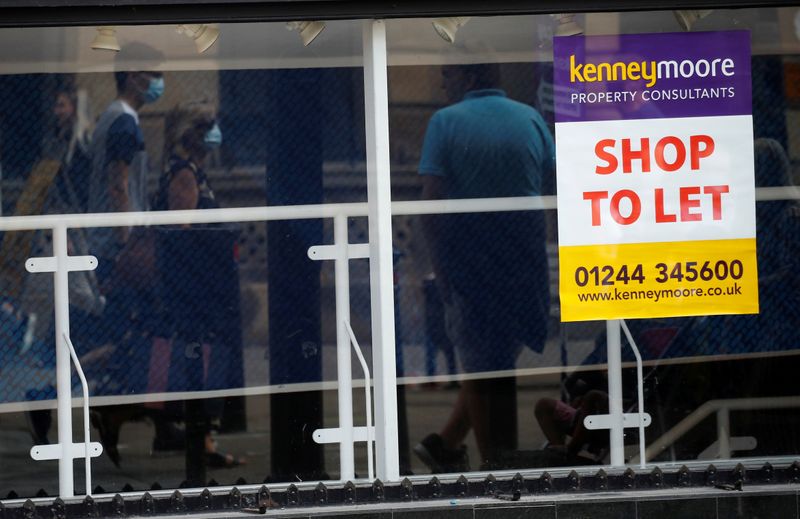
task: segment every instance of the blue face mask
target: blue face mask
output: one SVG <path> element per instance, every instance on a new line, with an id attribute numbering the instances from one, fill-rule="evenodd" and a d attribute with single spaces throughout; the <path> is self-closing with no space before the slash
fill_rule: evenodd
<path id="1" fill-rule="evenodd" d="M 222 133 L 217 123 L 215 123 L 211 129 L 209 129 L 204 138 L 204 142 L 208 148 L 215 148 L 219 147 L 222 143 Z"/>
<path id="2" fill-rule="evenodd" d="M 165 85 L 163 77 L 154 77 L 150 78 L 148 87 L 144 94 L 144 98 L 146 103 L 151 103 L 159 99 L 163 94 L 165 89 Z"/>

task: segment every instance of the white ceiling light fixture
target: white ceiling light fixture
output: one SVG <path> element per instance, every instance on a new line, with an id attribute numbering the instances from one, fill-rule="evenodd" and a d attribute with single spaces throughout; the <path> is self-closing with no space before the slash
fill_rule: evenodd
<path id="1" fill-rule="evenodd" d="M 120 51 L 120 47 L 116 37 L 116 28 L 113 26 L 101 26 L 96 28 L 97 33 L 90 45 L 93 50 L 108 50 L 117 52 Z"/>
<path id="2" fill-rule="evenodd" d="M 459 28 L 465 25 L 471 18 L 469 17 L 447 17 L 445 18 L 438 18 L 433 21 L 432 24 L 437 34 L 445 41 L 449 43 L 454 43 L 456 34 Z"/>
<path id="3" fill-rule="evenodd" d="M 691 31 L 693 24 L 699 20 L 706 17 L 711 14 L 714 10 L 675 10 L 673 13 L 679 24 L 685 32 Z"/>
<path id="4" fill-rule="evenodd" d="M 568 14 L 551 14 L 551 17 L 557 21 L 557 25 L 555 33 L 555 36 L 571 36 L 584 34 L 584 30 L 575 20 L 575 14 L 570 13 Z"/>
<path id="5" fill-rule="evenodd" d="M 220 32 L 218 28 L 205 24 L 183 24 L 177 26 L 177 32 L 193 39 L 195 43 L 198 53 L 202 53 L 209 49 L 216 42 L 219 37 Z"/>
<path id="6" fill-rule="evenodd" d="M 307 46 L 313 42 L 325 28 L 326 26 L 325 22 L 319 21 L 294 21 L 286 24 L 288 30 L 296 30 L 300 35 L 303 45 Z"/>

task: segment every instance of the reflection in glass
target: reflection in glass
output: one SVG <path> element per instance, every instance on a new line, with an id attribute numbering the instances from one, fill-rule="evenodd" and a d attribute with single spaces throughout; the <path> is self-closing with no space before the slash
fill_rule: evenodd
<path id="1" fill-rule="evenodd" d="M 337 467 L 335 455 L 314 444 L 309 435 L 336 406 L 322 383 L 335 377 L 335 337 L 321 306 L 333 290 L 332 282 L 307 255 L 309 246 L 327 243 L 329 222 L 306 220 L 264 224 L 94 228 L 69 230 L 70 255 L 94 254 L 101 262 L 97 272 L 70 274 L 71 337 L 91 386 L 93 438 L 102 440 L 106 454 L 93 461 L 95 483 L 109 490 L 150 488 L 154 481 L 165 488 L 221 482 L 277 480 L 328 479 L 324 466 Z M 63 53 L 55 57 L 35 43 L 24 60 L 10 57 L 1 77 L 2 186 L 4 215 L 25 215 L 189 209 L 362 201 L 366 198 L 360 23 L 332 22 L 327 25 L 326 46 L 311 56 L 283 23 L 239 25 L 198 57 L 196 42 L 165 27 L 127 26 L 119 33 L 119 53 L 100 53 L 90 49 L 96 28 L 59 28 L 0 31 L 0 39 L 63 41 Z M 30 467 L 29 445 L 55 441 L 52 275 L 25 273 L 23 259 L 53 255 L 48 230 L 4 234 L 0 267 L 3 309 L 0 333 L 7 338 L 0 387 L 0 412 L 11 412 L 11 440 L 5 442 L 11 466 Z M 0 487 L 33 496 L 41 486 L 52 496 L 57 490 L 57 470 L 37 480 L 5 479 Z"/>
<path id="2" fill-rule="evenodd" d="M 213 342 L 193 341 L 176 348 L 155 316 L 154 292 L 141 296 L 149 281 L 142 261 L 117 262 L 117 250 L 144 229 L 69 231 L 71 253 L 101 255 L 101 270 L 92 277 L 70 274 L 71 335 L 92 384 L 95 439 L 100 429 L 109 446 L 116 430 L 119 469 L 107 455 L 95 460 L 95 481 L 105 489 L 177 487 L 186 479 L 186 425 L 173 417 L 195 411 L 204 450 L 208 421 L 219 422 L 216 450 L 249 462 L 234 468 L 207 467 L 206 478 L 233 485 L 240 476 L 251 482 L 336 477 L 336 449 L 316 449 L 309 431 L 336 420 L 336 394 L 322 389 L 336 377 L 332 269 L 307 260 L 308 246 L 332 243 L 331 222 L 313 219 L 305 222 L 243 223 L 237 235 L 225 229 L 171 228 L 157 232 L 173 249 L 169 267 L 174 295 L 190 299 L 190 317 L 172 316 L 189 333 L 220 324 Z M 165 86 L 160 99 L 132 108 L 124 128 L 115 128 L 113 152 L 135 172 L 146 163 L 146 180 L 135 187 L 129 178 L 127 203 L 152 206 L 160 175 L 171 157 L 166 141 L 167 114 L 187 100 L 206 100 L 225 139 L 206 155 L 202 169 L 219 205 L 226 208 L 366 201 L 361 22 L 330 22 L 314 46 L 308 48 L 282 23 L 220 24 L 223 36 L 201 56 L 194 41 L 165 26 L 127 26 L 117 32 L 122 56 L 92 50 L 97 27 L 0 29 L 0 113 L 2 215 L 86 212 L 105 192 L 82 152 L 104 147 L 88 138 L 118 94 L 114 71 L 123 73 L 132 93 L 154 99 Z M 459 307 L 471 316 L 456 342 L 447 334 L 445 302 L 437 289 L 422 217 L 397 215 L 393 220 L 396 280 L 401 458 L 404 473 L 430 470 L 410 449 L 441 428 L 472 385 L 490 406 L 487 442 L 470 434 L 448 446 L 440 470 L 527 468 L 605 461 L 604 437 L 587 437 L 576 458 L 569 457 L 581 441 L 580 415 L 603 411 L 596 393 L 604 391 L 605 323 L 559 324 L 554 210 L 505 212 L 500 201 L 496 212 L 429 216 L 449 231 L 432 243 L 449 246 L 453 283 L 475 304 Z M 756 173 L 761 200 L 757 205 L 762 314 L 754 318 L 730 317 L 632 321 L 628 323 L 645 358 L 646 408 L 654 418 L 647 444 L 663 437 L 707 401 L 797 395 L 793 385 L 797 338 L 797 202 L 798 120 L 796 8 L 720 10 L 694 21 L 692 31 L 750 29 L 753 43 L 754 134 L 766 160 Z M 426 19 L 388 21 L 392 186 L 394 200 L 420 201 L 426 175 L 418 175 L 427 131 L 435 113 L 457 107 L 464 96 L 442 90 L 442 64 L 497 65 L 500 82 L 485 87 L 505 90 L 505 100 L 536 109 L 551 134 L 553 93 L 552 35 L 560 26 L 549 16 L 474 17 L 460 27 L 454 44 L 443 42 Z M 54 495 L 57 475 L 36 467 L 37 478 L 28 478 L 30 444 L 54 441 L 50 409 L 53 397 L 52 277 L 23 272 L 24 258 L 52 254 L 48 230 L 35 233 L 4 233 L 0 251 L 0 333 L 5 345 L 0 366 L 4 475 L 0 489 L 32 497 L 41 486 Z M 552 178 L 514 177 L 518 155 L 504 152 L 492 158 L 506 182 L 487 181 L 476 170 L 489 149 L 483 142 L 514 141 L 517 126 L 486 124 L 481 130 L 496 129 L 458 156 L 467 182 L 442 196 L 458 198 L 553 195 Z M 785 456 L 798 451 L 795 409 L 731 413 L 735 435 L 756 437 L 758 447 L 732 456 Z M 674 32 L 681 29 L 672 12 L 579 13 L 573 20 L 588 34 Z M 711 418 L 663 450 L 653 459 L 683 461 L 712 456 L 717 431 Z M 357 337 L 370 337 L 368 261 L 351 263 L 352 324 Z M 125 58 L 124 48 L 135 41 L 146 42 L 164 58 Z M 366 221 L 351 218 L 351 243 L 367 243 Z M 633 372 L 626 369 L 625 406 L 634 410 Z M 459 360 L 469 342 L 481 342 L 477 357 Z M 487 276 L 495 255 L 504 257 L 506 267 Z M 129 292 L 113 296 L 106 281 L 113 279 Z M 497 102 L 503 97 L 489 94 L 472 100 Z M 505 336 L 528 335 L 523 347 Z M 184 400 L 201 404 L 187 411 Z"/>
<path id="3" fill-rule="evenodd" d="M 797 395 L 789 382 L 797 344 L 797 303 L 791 294 L 796 293 L 798 211 L 796 197 L 798 142 L 796 131 L 798 97 L 786 82 L 797 75 L 795 56 L 800 49 L 792 21 L 796 9 L 715 11 L 693 18 L 692 31 L 751 29 L 753 47 L 753 112 L 756 158 L 758 250 L 761 315 L 632 320 L 627 323 L 645 360 L 645 409 L 655 421 L 646 431 L 648 445 L 672 435 L 670 431 L 704 404 L 714 401 Z M 464 379 L 517 379 L 510 389 L 486 385 L 485 398 L 514 398 L 513 411 L 519 418 L 502 426 L 519 435 L 518 449 L 501 458 L 503 466 L 514 469 L 607 462 L 607 433 L 582 438 L 581 416 L 604 412 L 600 395 L 606 391 L 605 323 L 558 323 L 557 285 L 550 286 L 550 333 L 540 353 L 523 347 L 507 369 L 469 377 L 459 356 L 453 371 L 449 348 L 460 349 L 443 331 L 447 319 L 437 309 L 443 303 L 431 299 L 432 267 L 436 252 L 424 238 L 424 217 L 397 217 L 395 225 L 407 230 L 396 242 L 404 257 L 398 265 L 404 378 L 408 407 L 408 433 L 412 446 L 419 442 L 442 461 L 433 471 L 459 470 L 468 459 L 472 471 L 480 468 L 484 453 L 474 435 L 468 433 L 463 442 L 450 444 L 428 436 L 436 430 L 441 436 L 442 416 L 458 404 Z M 394 200 L 421 199 L 425 177 L 414 178 L 418 165 L 425 163 L 424 143 L 434 114 L 454 103 L 441 86 L 441 70 L 454 63 L 497 63 L 502 87 L 509 97 L 534 107 L 552 125 L 552 45 L 536 43 L 559 29 L 550 16 L 524 17 L 472 18 L 453 46 L 431 37 L 427 20 L 397 20 L 389 23 L 391 122 Z M 730 414 L 737 436 L 753 436 L 756 448 L 727 454 L 735 457 L 796 454 L 798 438 L 786 428 L 759 424 L 794 424 L 793 409 L 767 411 L 756 409 Z M 678 31 L 681 27 L 672 12 L 581 13 L 574 18 L 587 34 L 619 34 Z M 683 461 L 713 458 L 717 432 L 712 418 L 653 455 L 655 460 Z M 465 250 L 480 264 L 479 247 L 470 247 L 476 233 L 462 233 L 463 224 L 449 235 L 461 245 L 448 241 L 448 250 Z M 623 388 L 626 412 L 636 412 L 635 370 L 625 368 Z M 558 269 L 552 217 L 545 227 L 547 261 L 552 281 Z M 469 215 L 433 215 L 427 218 L 440 222 L 487 218 L 478 213 Z M 478 283 L 485 280 L 484 296 L 493 293 L 491 274 L 472 272 Z M 415 474 L 432 469 L 417 457 L 410 458 Z M 625 441 L 633 456 L 638 434 L 631 430 Z M 503 438 L 493 438 L 491 448 L 504 450 Z M 633 362 L 631 351 L 623 345 L 623 362 Z M 493 247 L 501 250 L 503 234 L 497 233 Z M 480 196 L 465 190 L 456 198 Z M 462 155 L 477 163 L 466 146 Z M 551 194 L 545 185 L 540 193 Z"/>

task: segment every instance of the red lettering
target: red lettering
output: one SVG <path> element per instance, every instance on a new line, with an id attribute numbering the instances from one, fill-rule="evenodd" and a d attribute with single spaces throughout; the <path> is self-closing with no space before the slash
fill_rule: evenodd
<path id="1" fill-rule="evenodd" d="M 623 171 L 625 173 L 632 173 L 632 160 L 640 160 L 642 164 L 642 172 L 650 172 L 650 154 L 649 139 L 644 138 L 640 140 L 641 145 L 641 149 L 637 151 L 631 149 L 631 139 L 622 139 L 622 149 Z"/>
<path id="2" fill-rule="evenodd" d="M 692 170 L 698 170 L 699 168 L 700 158 L 704 158 L 710 156 L 713 152 L 715 148 L 714 140 L 709 135 L 695 135 L 690 137 L 690 162 Z M 702 150 L 700 147 L 701 143 L 703 146 Z"/>
<path id="3" fill-rule="evenodd" d="M 620 190 L 612 196 L 610 209 L 612 218 L 618 223 L 622 225 L 628 225 L 637 221 L 641 213 L 641 202 L 638 196 L 634 191 L 628 190 Z M 619 205 L 623 198 L 629 199 L 631 203 L 631 212 L 627 217 L 623 217 L 619 210 Z"/>
<path id="4" fill-rule="evenodd" d="M 712 200 L 713 220 L 722 220 L 722 204 L 721 195 L 729 192 L 729 185 L 720 185 L 718 186 L 705 186 L 703 189 L 703 194 L 712 194 Z"/>
<path id="5" fill-rule="evenodd" d="M 686 150 L 684 144 L 679 138 L 672 136 L 668 136 L 659 140 L 656 146 L 655 153 L 655 161 L 662 170 L 669 172 L 678 170 L 684 164 L 686 157 Z M 676 151 L 676 157 L 674 162 L 670 163 L 666 161 L 665 155 L 665 147 L 672 144 Z"/>
<path id="6" fill-rule="evenodd" d="M 597 166 L 595 172 L 598 174 L 609 174 L 615 171 L 618 166 L 618 161 L 614 154 L 605 151 L 605 148 L 613 148 L 617 142 L 613 139 L 605 139 L 598 141 L 595 147 L 595 154 L 600 160 L 604 160 L 607 164 L 606 166 Z"/>
<path id="7" fill-rule="evenodd" d="M 608 191 L 595 191 L 593 192 L 584 192 L 583 197 L 584 200 L 591 200 L 592 212 L 592 226 L 599 226 L 601 222 L 600 211 L 600 201 L 608 198 Z"/>
<path id="8" fill-rule="evenodd" d="M 653 150 L 652 156 L 655 160 L 658 168 L 666 172 L 675 172 L 685 165 L 687 158 L 687 144 L 680 138 L 676 136 L 666 136 L 658 140 Z M 651 153 L 650 138 L 638 138 L 640 149 L 632 149 L 632 138 L 621 139 L 621 159 L 623 173 L 630 173 L 634 171 L 633 161 L 641 161 L 640 171 L 648 174 L 651 170 Z M 595 154 L 601 162 L 595 167 L 595 173 L 603 175 L 610 174 L 618 170 L 620 158 L 615 154 L 617 139 L 602 139 L 597 142 L 594 149 Z M 688 151 L 691 170 L 699 170 L 701 159 L 711 156 L 715 149 L 715 142 L 710 135 L 700 135 L 688 136 Z M 675 150 L 674 160 L 668 160 L 666 152 L 670 146 Z"/>
<path id="9" fill-rule="evenodd" d="M 680 201 L 681 221 L 698 221 L 702 220 L 702 214 L 689 212 L 692 209 L 700 206 L 700 200 L 688 198 L 693 195 L 699 195 L 701 191 L 699 186 L 695 186 L 691 187 L 680 187 Z"/>
<path id="10" fill-rule="evenodd" d="M 664 205 L 664 192 L 663 188 L 656 188 L 655 191 L 655 199 L 656 221 L 658 223 L 667 223 L 676 222 L 677 218 L 675 214 L 665 214 Z"/>

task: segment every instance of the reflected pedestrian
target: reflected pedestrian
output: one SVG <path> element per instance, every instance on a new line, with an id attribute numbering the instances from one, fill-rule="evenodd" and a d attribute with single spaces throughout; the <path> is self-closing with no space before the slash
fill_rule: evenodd
<path id="1" fill-rule="evenodd" d="M 467 471 L 466 454 L 462 443 L 470 430 L 474 431 L 483 469 L 498 465 L 504 452 L 516 449 L 516 386 L 514 377 L 476 374 L 488 372 L 509 372 L 515 368 L 516 358 L 523 344 L 540 352 L 546 338 L 549 309 L 549 287 L 545 245 L 545 219 L 541 211 L 427 215 L 422 221 L 439 292 L 444 303 L 448 336 L 457 349 L 463 370 L 472 377 L 464 380 L 451 415 L 439 433 L 427 436 L 414 450 L 434 472 Z M 541 115 L 532 107 L 509 99 L 497 86 L 500 77 L 498 64 L 463 66 L 446 66 L 442 68 L 443 87 L 452 105 L 435 113 L 428 124 L 419 170 L 422 179 L 424 200 L 531 196 L 541 195 L 554 169 L 554 147 L 552 137 Z"/>
<path id="2" fill-rule="evenodd" d="M 158 242 L 161 277 L 160 292 L 163 306 L 158 337 L 171 339 L 160 343 L 158 349 L 167 353 L 165 362 L 151 362 L 151 375 L 156 368 L 170 379 L 161 391 L 201 391 L 221 388 L 226 375 L 223 361 L 226 353 L 225 320 L 231 315 L 219 308 L 220 299 L 216 291 L 220 284 L 212 282 L 220 263 L 234 257 L 230 231 L 217 226 L 199 226 L 183 225 L 178 229 L 170 229 L 161 234 Z M 154 203 L 154 210 L 174 210 L 214 209 L 219 207 L 204 168 L 211 152 L 221 146 L 223 135 L 212 106 L 204 101 L 182 104 L 169 112 L 166 119 L 165 166 Z M 212 433 L 218 431 L 224 405 L 224 399 L 208 399 L 201 402 L 185 403 L 183 415 L 187 425 L 187 450 L 192 439 L 188 433 L 198 427 L 204 440 L 201 452 L 205 466 L 212 468 L 232 468 L 246 463 L 246 459 L 218 451 Z M 197 351 L 187 356 L 186 351 Z"/>

